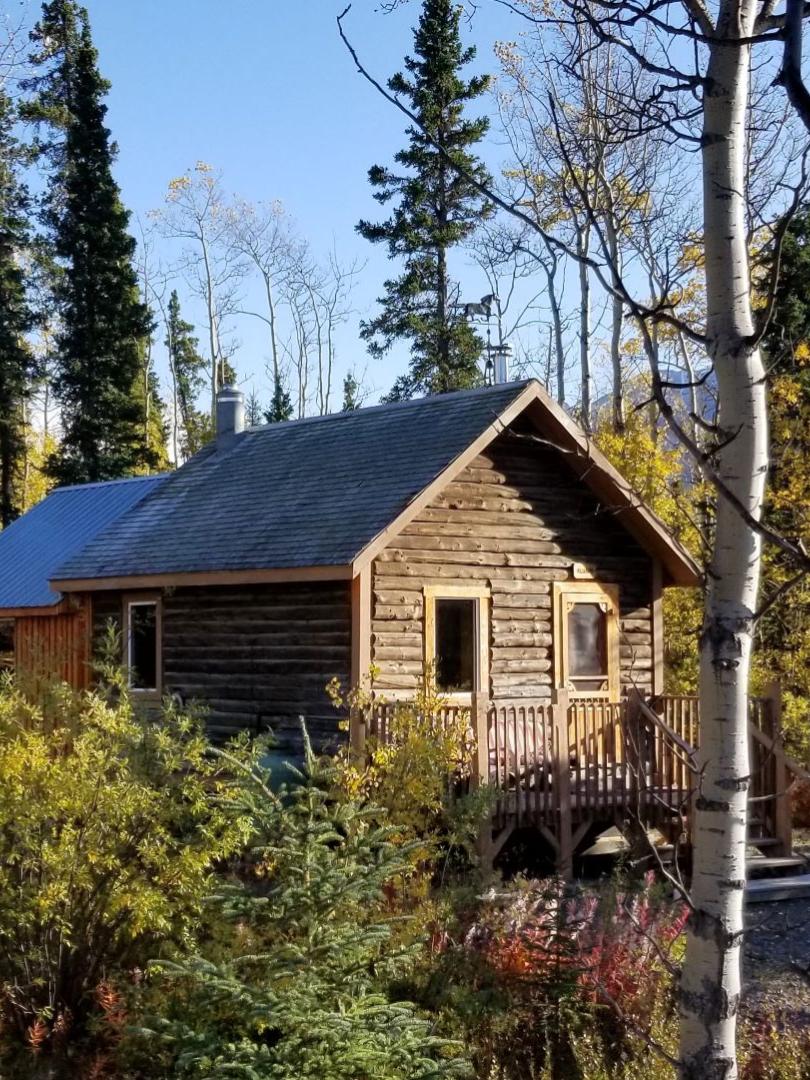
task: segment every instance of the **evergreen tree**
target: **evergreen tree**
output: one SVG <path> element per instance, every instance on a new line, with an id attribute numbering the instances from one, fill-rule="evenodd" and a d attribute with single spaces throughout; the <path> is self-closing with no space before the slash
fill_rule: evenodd
<path id="1" fill-rule="evenodd" d="M 251 427 L 257 426 L 262 424 L 264 414 L 259 397 L 253 388 L 252 388 L 245 401 L 245 422 L 246 426 Z"/>
<path id="2" fill-rule="evenodd" d="M 220 927 L 217 944 L 204 956 L 159 965 L 168 986 L 160 998 L 165 1014 L 148 1033 L 150 1055 L 164 1045 L 169 1055 L 161 1075 L 271 1077 L 284 1080 L 323 1076 L 324 1080 L 355 1080 L 373 1077 L 388 1080 L 432 1080 L 470 1075 L 459 1046 L 437 1037 L 430 1024 L 392 985 L 409 970 L 413 954 L 395 938 L 404 920 L 392 917 L 385 893 L 408 873 L 415 845 L 394 842 L 395 829 L 374 824 L 379 811 L 358 801 L 336 799 L 336 770 L 332 761 L 315 759 L 307 742 L 303 770 L 291 770 L 291 782 L 274 793 L 269 772 L 258 764 L 221 796 L 220 805 L 232 804 L 238 820 L 252 823 L 251 851 L 256 868 L 238 884 L 219 889 Z"/>
<path id="3" fill-rule="evenodd" d="M 49 136 L 38 144 L 52 170 L 43 217 L 62 271 L 55 294 L 62 325 L 56 341 L 56 371 L 54 385 L 62 410 L 63 442 L 47 466 L 54 478 L 64 483 L 104 480 L 155 467 L 157 458 L 144 439 L 144 396 L 139 390 L 141 350 L 149 332 L 149 313 L 139 298 L 133 260 L 135 242 L 127 231 L 129 218 L 112 175 L 115 150 L 104 122 L 106 107 L 102 102 L 110 86 L 99 73 L 86 10 L 72 0 L 51 0 L 43 5 L 41 17 L 31 35 L 35 48 L 31 63 L 42 72 L 27 82 L 34 95 L 25 108 L 26 117 L 49 131 Z"/>
<path id="4" fill-rule="evenodd" d="M 273 423 L 291 420 L 294 412 L 290 394 L 285 385 L 281 376 L 274 380 L 273 393 L 269 409 L 263 414 L 267 423 Z"/>
<path id="5" fill-rule="evenodd" d="M 178 294 L 173 289 L 168 305 L 166 345 L 176 388 L 176 405 L 182 425 L 181 452 L 184 460 L 196 453 L 213 435 L 211 417 L 207 410 L 197 409 L 196 402 L 199 394 L 207 384 L 207 362 L 198 351 L 198 339 L 193 335 L 194 326 L 182 319 Z"/>
<path id="6" fill-rule="evenodd" d="M 370 242 L 386 244 L 391 258 L 404 258 L 406 271 L 399 278 L 386 281 L 381 313 L 360 328 L 373 356 L 380 357 L 398 338 L 411 341 L 410 374 L 398 379 L 390 398 L 408 397 L 419 392 L 436 393 L 476 385 L 481 379 L 478 363 L 483 343 L 460 312 L 457 287 L 448 273 L 448 252 L 469 238 L 481 220 L 491 214 L 491 207 L 472 184 L 453 171 L 435 143 L 459 166 L 486 184 L 491 178 L 472 150 L 489 128 L 486 118 L 465 119 L 464 108 L 488 89 L 489 77 L 477 76 L 465 81 L 459 72 L 474 58 L 475 48 L 462 46 L 459 27 L 461 9 L 454 0 L 425 0 L 414 38 L 414 57 L 405 58 L 406 74 L 398 73 L 388 81 L 391 91 L 407 99 L 430 139 L 417 127 L 408 128 L 409 145 L 394 157 L 401 170 L 393 171 L 378 165 L 368 171 L 375 198 L 381 205 L 399 199 L 390 218 L 382 223 L 359 222 L 357 231 Z"/>
<path id="7" fill-rule="evenodd" d="M 20 466 L 26 452 L 26 431 L 23 414 L 24 402 L 32 367 L 32 358 L 24 336 L 31 324 L 31 315 L 27 302 L 20 256 L 28 241 L 27 214 L 27 194 L 18 181 L 16 170 L 19 149 L 12 133 L 14 114 L 10 99 L 0 90 L 0 526 L 5 526 L 19 514 L 21 507 L 19 478 Z"/>

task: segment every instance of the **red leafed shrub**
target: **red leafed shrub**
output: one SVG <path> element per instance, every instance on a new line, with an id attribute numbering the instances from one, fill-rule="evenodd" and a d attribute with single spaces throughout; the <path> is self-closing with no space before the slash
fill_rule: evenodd
<path id="1" fill-rule="evenodd" d="M 557 982 L 576 988 L 577 993 L 588 1001 L 609 1004 L 626 1015 L 645 1019 L 662 986 L 671 983 L 676 972 L 673 956 L 689 915 L 686 904 L 656 895 L 654 876 L 650 874 L 639 889 L 613 889 L 567 897 L 562 883 L 555 882 L 521 893 L 499 912 L 475 924 L 467 934 L 466 945 L 483 956 L 493 971 L 506 981 Z"/>
<path id="2" fill-rule="evenodd" d="M 810 780 L 802 779 L 796 781 L 790 789 L 790 801 L 793 825 L 800 828 L 810 828 Z"/>

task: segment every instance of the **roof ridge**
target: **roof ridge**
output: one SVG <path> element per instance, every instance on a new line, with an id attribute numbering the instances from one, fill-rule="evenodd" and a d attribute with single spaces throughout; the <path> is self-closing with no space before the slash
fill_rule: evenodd
<path id="1" fill-rule="evenodd" d="M 516 395 L 530 384 L 539 382 L 535 377 L 525 379 L 466 389 L 426 395 L 401 401 L 380 403 L 372 406 L 363 406 L 356 409 L 339 411 L 316 416 L 298 418 L 291 420 L 255 425 L 245 428 L 241 434 L 256 433 L 268 430 L 276 431 L 285 429 L 293 425 L 300 425 L 351 418 L 361 413 L 365 415 L 384 410 L 394 410 L 427 403 L 437 404 L 465 397 L 482 396 L 486 393 L 491 393 L 513 389 Z"/>
<path id="2" fill-rule="evenodd" d="M 127 483 L 149 481 L 168 478 L 177 470 L 170 470 L 159 473 L 133 476 L 110 479 L 111 480 L 88 482 L 57 486 L 47 493 L 49 495 L 59 492 L 80 489 L 86 490 L 90 488 L 103 487 Z"/>

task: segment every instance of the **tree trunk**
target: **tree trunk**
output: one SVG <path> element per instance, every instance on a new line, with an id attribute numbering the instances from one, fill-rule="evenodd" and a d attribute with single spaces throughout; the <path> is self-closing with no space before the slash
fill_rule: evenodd
<path id="1" fill-rule="evenodd" d="M 581 381 L 581 401 L 582 425 L 586 433 L 590 434 L 592 430 L 591 413 L 590 329 L 590 285 L 589 272 L 586 260 L 589 252 L 590 230 L 589 226 L 580 226 L 577 230 L 577 245 L 580 294 L 580 325 L 579 338 Z"/>
<path id="2" fill-rule="evenodd" d="M 700 654 L 700 789 L 695 805 L 692 895 L 694 910 L 688 929 L 686 961 L 681 986 L 681 1073 L 683 1080 L 736 1080 L 736 1021 L 740 995 L 749 763 L 748 740 L 748 684 L 753 625 L 759 580 L 761 539 L 724 497 L 719 494 L 715 541 L 709 573 Z M 716 38 L 727 43 L 711 46 L 706 80 L 702 150 L 707 327 L 710 354 L 717 377 L 721 427 L 737 434 L 716 457 L 721 480 L 752 515 L 760 516 L 768 463 L 766 401 L 763 364 L 749 341 L 753 328 L 745 218 L 745 125 L 749 91 L 750 47 L 728 45 L 727 41 L 752 34 L 754 11 L 751 1 L 724 0 L 719 9 Z"/>

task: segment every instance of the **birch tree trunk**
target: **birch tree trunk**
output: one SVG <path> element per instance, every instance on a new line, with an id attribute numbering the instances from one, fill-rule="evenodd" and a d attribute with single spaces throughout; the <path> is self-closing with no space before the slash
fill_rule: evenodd
<path id="1" fill-rule="evenodd" d="M 749 765 L 748 738 L 748 685 L 753 626 L 759 580 L 760 538 L 727 499 L 720 494 L 700 650 L 700 767 L 703 774 L 695 808 L 692 898 L 695 909 L 688 928 L 687 951 L 681 990 L 681 1072 L 683 1080 L 732 1080 L 736 1079 L 736 1022 L 740 996 Z M 715 42 L 710 49 L 705 89 L 702 152 L 707 333 L 719 390 L 721 441 L 736 433 L 718 455 L 717 468 L 723 483 L 752 515 L 760 516 L 768 465 L 766 399 L 762 360 L 750 341 L 753 330 L 745 216 L 745 128 L 750 76 L 750 45 L 729 43 L 752 34 L 755 10 L 752 0 L 722 0 L 718 13 Z"/>

